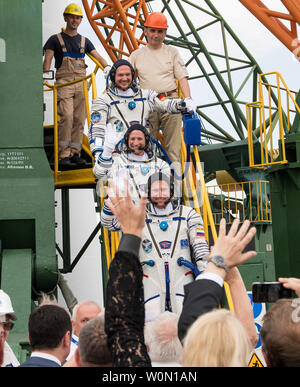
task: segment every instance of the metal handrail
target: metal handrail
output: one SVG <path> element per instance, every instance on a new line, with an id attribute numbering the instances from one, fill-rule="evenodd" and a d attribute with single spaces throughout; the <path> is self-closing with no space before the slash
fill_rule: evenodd
<path id="1" fill-rule="evenodd" d="M 208 195 L 212 202 L 215 200 L 219 201 L 218 205 L 220 205 L 220 211 L 213 211 L 213 213 L 215 224 L 219 224 L 219 220 L 224 217 L 226 217 L 227 223 L 231 224 L 234 219 L 238 218 L 242 221 L 249 219 L 251 223 L 272 223 L 271 210 L 271 204 L 269 198 L 269 181 L 265 180 L 257 180 L 253 181 L 249 181 L 234 183 L 221 184 L 208 187 Z M 248 191 L 248 196 L 244 193 Z M 257 210 L 253 214 L 253 209 Z"/>
<path id="2" fill-rule="evenodd" d="M 88 124 L 90 127 L 91 120 L 89 104 L 88 95 L 88 89 L 87 80 L 90 79 L 92 87 L 92 97 L 93 99 L 97 97 L 97 92 L 95 79 L 95 75 L 96 74 L 92 73 L 88 75 L 79 79 L 61 84 L 57 84 L 51 85 L 45 80 L 44 85 L 50 88 L 43 91 L 53 91 L 53 110 L 54 132 L 54 178 L 55 180 L 59 173 L 58 168 L 58 122 L 57 101 L 57 89 L 74 84 L 82 82 L 83 84 L 86 113 Z"/>
<path id="3" fill-rule="evenodd" d="M 293 95 L 296 91 L 290 91 L 283 78 L 279 72 L 268 72 L 270 73 L 259 74 L 259 100 L 254 102 L 248 103 L 246 105 L 248 139 L 249 161 L 249 166 L 253 168 L 266 168 L 272 165 L 289 163 L 286 157 L 285 140 L 285 134 L 290 132 L 290 112 L 298 112 L 300 115 L 300 109 Z M 278 116 L 279 128 L 279 139 L 281 142 L 281 159 L 274 159 L 276 149 L 273 146 L 274 126 L 274 113 L 271 111 L 275 109 L 271 105 L 271 89 L 277 89 L 278 105 L 276 108 Z M 259 128 L 260 150 L 261 159 L 259 163 L 255 163 L 254 156 L 252 117 L 251 112 L 255 109 L 257 109 L 259 114 Z M 276 85 L 272 84 L 268 84 L 262 80 L 266 75 L 276 75 Z M 287 111 L 285 116 L 282 105 L 283 97 L 282 99 L 281 91 L 286 92 L 286 97 Z M 268 102 L 265 102 L 263 91 L 263 86 L 266 86 L 268 91 Z M 290 109 L 290 99 L 294 106 L 295 110 Z M 266 109 L 268 109 L 269 118 L 266 120 Z M 269 123 L 270 128 L 267 132 L 267 122 Z M 287 125 L 286 131 L 284 128 L 284 121 Z M 282 82 L 284 87 L 280 87 Z"/>

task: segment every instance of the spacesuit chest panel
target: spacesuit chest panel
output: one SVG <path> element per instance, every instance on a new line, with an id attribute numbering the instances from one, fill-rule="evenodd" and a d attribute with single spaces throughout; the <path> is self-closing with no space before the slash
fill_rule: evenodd
<path id="1" fill-rule="evenodd" d="M 147 227 L 144 228 L 141 252 L 142 257 L 145 258 L 150 255 L 155 259 L 159 259 L 168 260 L 172 259 L 176 260 L 181 257 L 190 260 L 189 235 L 188 225 L 185 216 L 177 211 L 168 217 L 161 217 L 149 216 L 147 220 L 149 226 Z M 144 240 L 151 242 L 151 243 L 146 242 L 143 244 Z M 180 226 L 178 229 L 178 223 L 180 220 Z M 151 234 L 148 228 L 149 227 L 151 228 Z M 155 243 L 152 239 L 155 238 Z"/>
<path id="2" fill-rule="evenodd" d="M 110 99 L 110 107 L 109 122 L 116 124 L 117 130 L 124 132 L 132 125 L 138 123 L 143 125 L 148 128 L 149 124 L 147 120 L 144 118 L 149 116 L 149 108 L 147 108 L 148 103 L 145 103 L 145 98 L 134 98 L 129 97 L 127 98 L 123 98 L 109 94 L 107 95 Z"/>
<path id="3" fill-rule="evenodd" d="M 138 191 L 141 194 L 146 192 L 146 186 L 149 176 L 158 170 L 159 170 L 159 166 L 155 159 L 151 161 L 145 162 L 140 162 L 132 161 L 125 157 L 126 156 L 121 155 L 118 162 L 114 167 L 114 169 L 118 168 L 118 169 L 123 171 L 123 174 L 127 175 L 127 177 L 130 182 L 130 187 L 131 195 L 137 196 L 136 195 Z"/>
<path id="4" fill-rule="evenodd" d="M 187 221 L 185 216 L 177 211 L 168 217 L 161 217 L 149 216 L 147 220 L 149 225 L 143 229 L 142 242 L 140 250 L 140 259 L 143 267 L 145 300 L 147 308 L 154 306 L 158 301 L 155 297 L 159 296 L 159 303 L 161 311 L 170 310 L 180 313 L 184 293 L 183 286 L 194 279 L 192 271 L 188 268 L 178 264 L 178 259 L 182 258 L 189 261 L 191 260 L 189 244 L 188 229 Z M 177 226 L 180 221 L 180 227 Z"/>

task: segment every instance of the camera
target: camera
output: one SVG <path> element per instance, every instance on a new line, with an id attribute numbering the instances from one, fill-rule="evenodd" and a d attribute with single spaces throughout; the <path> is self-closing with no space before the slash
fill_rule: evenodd
<path id="1" fill-rule="evenodd" d="M 281 298 L 292 298 L 292 290 L 284 287 L 282 283 L 278 282 L 253 282 L 252 285 L 252 299 L 254 303 L 264 302 L 269 303 L 277 302 L 276 301 Z"/>

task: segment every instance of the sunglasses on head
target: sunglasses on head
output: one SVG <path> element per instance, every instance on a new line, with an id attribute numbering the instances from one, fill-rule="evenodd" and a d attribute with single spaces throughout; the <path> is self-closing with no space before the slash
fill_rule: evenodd
<path id="1" fill-rule="evenodd" d="M 14 325 L 14 323 L 10 322 L 0 322 L 0 325 L 2 325 L 5 331 L 9 331 L 13 329 Z"/>

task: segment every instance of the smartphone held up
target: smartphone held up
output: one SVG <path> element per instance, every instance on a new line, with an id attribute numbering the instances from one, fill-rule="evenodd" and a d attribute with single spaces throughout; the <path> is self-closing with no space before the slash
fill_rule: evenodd
<path id="1" fill-rule="evenodd" d="M 279 298 L 293 298 L 292 292 L 293 293 L 291 289 L 285 288 L 282 283 L 278 282 L 253 282 L 252 285 L 252 299 L 254 303 L 272 303 L 276 302 Z"/>

